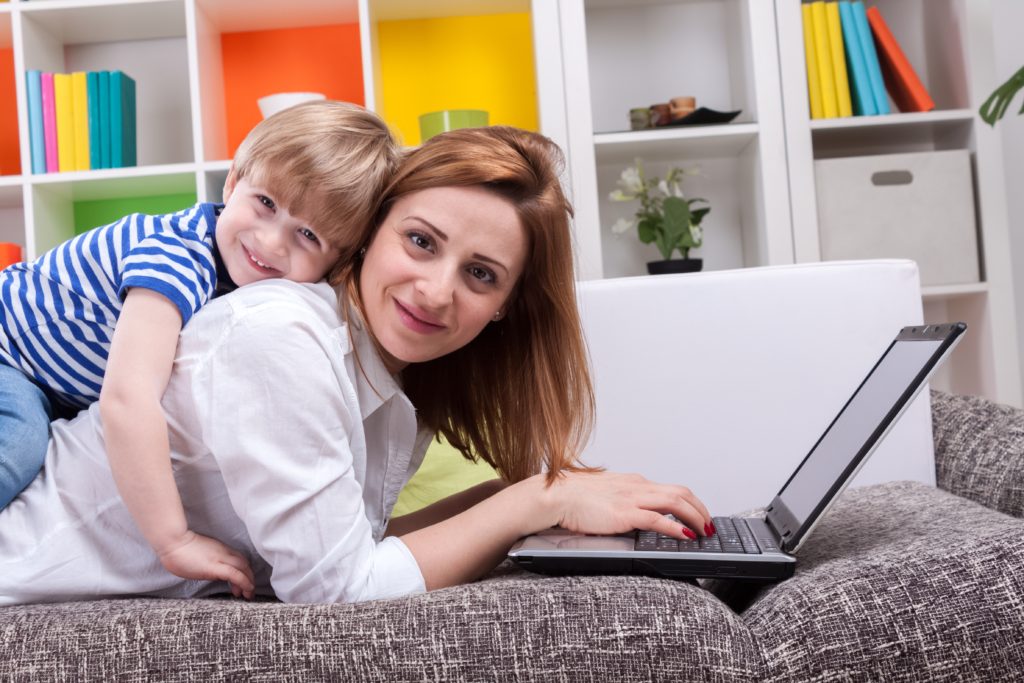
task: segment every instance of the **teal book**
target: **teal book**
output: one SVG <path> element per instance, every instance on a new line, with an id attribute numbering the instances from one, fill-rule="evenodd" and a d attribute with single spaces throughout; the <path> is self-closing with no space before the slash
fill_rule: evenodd
<path id="1" fill-rule="evenodd" d="M 841 0 L 838 4 L 847 64 L 850 77 L 850 90 L 852 95 L 854 114 L 867 116 L 876 115 L 877 111 L 858 32 L 850 0 Z"/>
<path id="2" fill-rule="evenodd" d="M 86 72 L 87 105 L 90 169 L 97 169 L 104 168 L 101 164 L 100 139 L 100 110 L 99 73 L 94 71 Z"/>
<path id="3" fill-rule="evenodd" d="M 135 81 L 120 70 L 111 72 L 110 80 L 111 134 L 111 157 L 112 167 L 119 168 L 135 165 L 134 121 L 135 117 Z"/>
<path id="4" fill-rule="evenodd" d="M 862 0 L 855 0 L 851 5 L 861 46 L 864 57 L 876 109 L 878 114 L 889 114 L 891 110 L 889 106 L 880 64 L 872 34 L 867 18 L 865 6 Z"/>
<path id="5" fill-rule="evenodd" d="M 99 138 L 100 164 L 97 168 L 112 168 L 111 153 L 110 89 L 110 71 L 100 71 L 98 75 L 99 111 Z"/>
<path id="6" fill-rule="evenodd" d="M 46 172 L 46 161 L 45 140 L 43 126 L 41 71 L 37 70 L 27 70 L 26 76 L 30 146 L 32 173 L 37 174 Z"/>
<path id="7" fill-rule="evenodd" d="M 124 129 L 125 166 L 137 166 L 136 121 L 136 82 L 128 76 L 124 76 L 124 96 L 123 103 L 124 111 L 123 115 Z"/>

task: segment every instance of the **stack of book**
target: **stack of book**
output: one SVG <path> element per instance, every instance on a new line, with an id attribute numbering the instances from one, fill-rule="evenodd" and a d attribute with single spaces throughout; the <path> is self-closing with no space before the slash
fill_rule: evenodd
<path id="1" fill-rule="evenodd" d="M 934 109 L 935 105 L 917 74 L 907 59 L 877 7 L 866 8 L 862 0 L 813 0 L 802 4 L 804 40 L 811 118 L 816 119 L 861 115 L 870 116 L 890 113 L 888 94 L 901 112 L 922 112 Z"/>
<path id="2" fill-rule="evenodd" d="M 135 80 L 120 71 L 76 72 L 68 74 L 28 70 L 27 75 L 28 112 L 32 169 L 33 173 L 127 167 L 136 165 L 136 95 Z"/>

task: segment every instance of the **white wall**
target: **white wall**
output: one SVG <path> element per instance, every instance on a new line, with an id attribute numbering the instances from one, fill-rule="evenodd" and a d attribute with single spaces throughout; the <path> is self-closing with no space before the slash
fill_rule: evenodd
<path id="1" fill-rule="evenodd" d="M 1005 116 L 997 125 L 1002 138 L 1012 255 L 1018 331 L 1018 339 L 1021 346 L 1021 358 L 1024 359 L 1024 115 L 1017 115 L 1024 101 L 1024 95 L 1018 93 Z M 1020 30 L 1024 25 L 1024 3 L 1019 0 L 993 0 L 995 51 L 995 62 L 997 73 L 997 82 L 1002 83 L 1024 65 L 1024 44 L 1021 40 Z"/>

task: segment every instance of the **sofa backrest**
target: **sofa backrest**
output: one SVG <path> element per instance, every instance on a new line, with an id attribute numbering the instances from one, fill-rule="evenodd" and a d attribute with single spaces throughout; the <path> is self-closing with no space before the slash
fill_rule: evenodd
<path id="1" fill-rule="evenodd" d="M 902 326 L 923 323 L 918 269 L 911 260 L 832 262 L 679 275 L 666 275 L 589 281 L 579 284 L 579 302 L 592 363 L 597 399 L 597 421 L 593 438 L 584 455 L 585 463 L 687 485 L 702 498 L 714 514 L 730 513 L 768 504 L 850 396 Z M 908 479 L 934 485 L 935 477 L 928 390 L 921 393 L 861 471 L 853 485 Z"/>

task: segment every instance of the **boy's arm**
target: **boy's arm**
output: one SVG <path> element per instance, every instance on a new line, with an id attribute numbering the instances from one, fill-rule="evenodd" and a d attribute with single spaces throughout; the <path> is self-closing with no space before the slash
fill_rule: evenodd
<path id="1" fill-rule="evenodd" d="M 107 452 L 113 476 L 126 507 L 168 571 L 184 578 L 227 581 L 236 595 L 243 594 L 250 598 L 254 590 L 253 575 L 246 559 L 218 541 L 190 532 L 172 472 L 167 425 L 160 402 L 168 383 L 176 351 L 182 318 L 178 308 L 162 294 L 143 288 L 129 289 L 114 332 L 100 397 L 100 409 Z"/>

